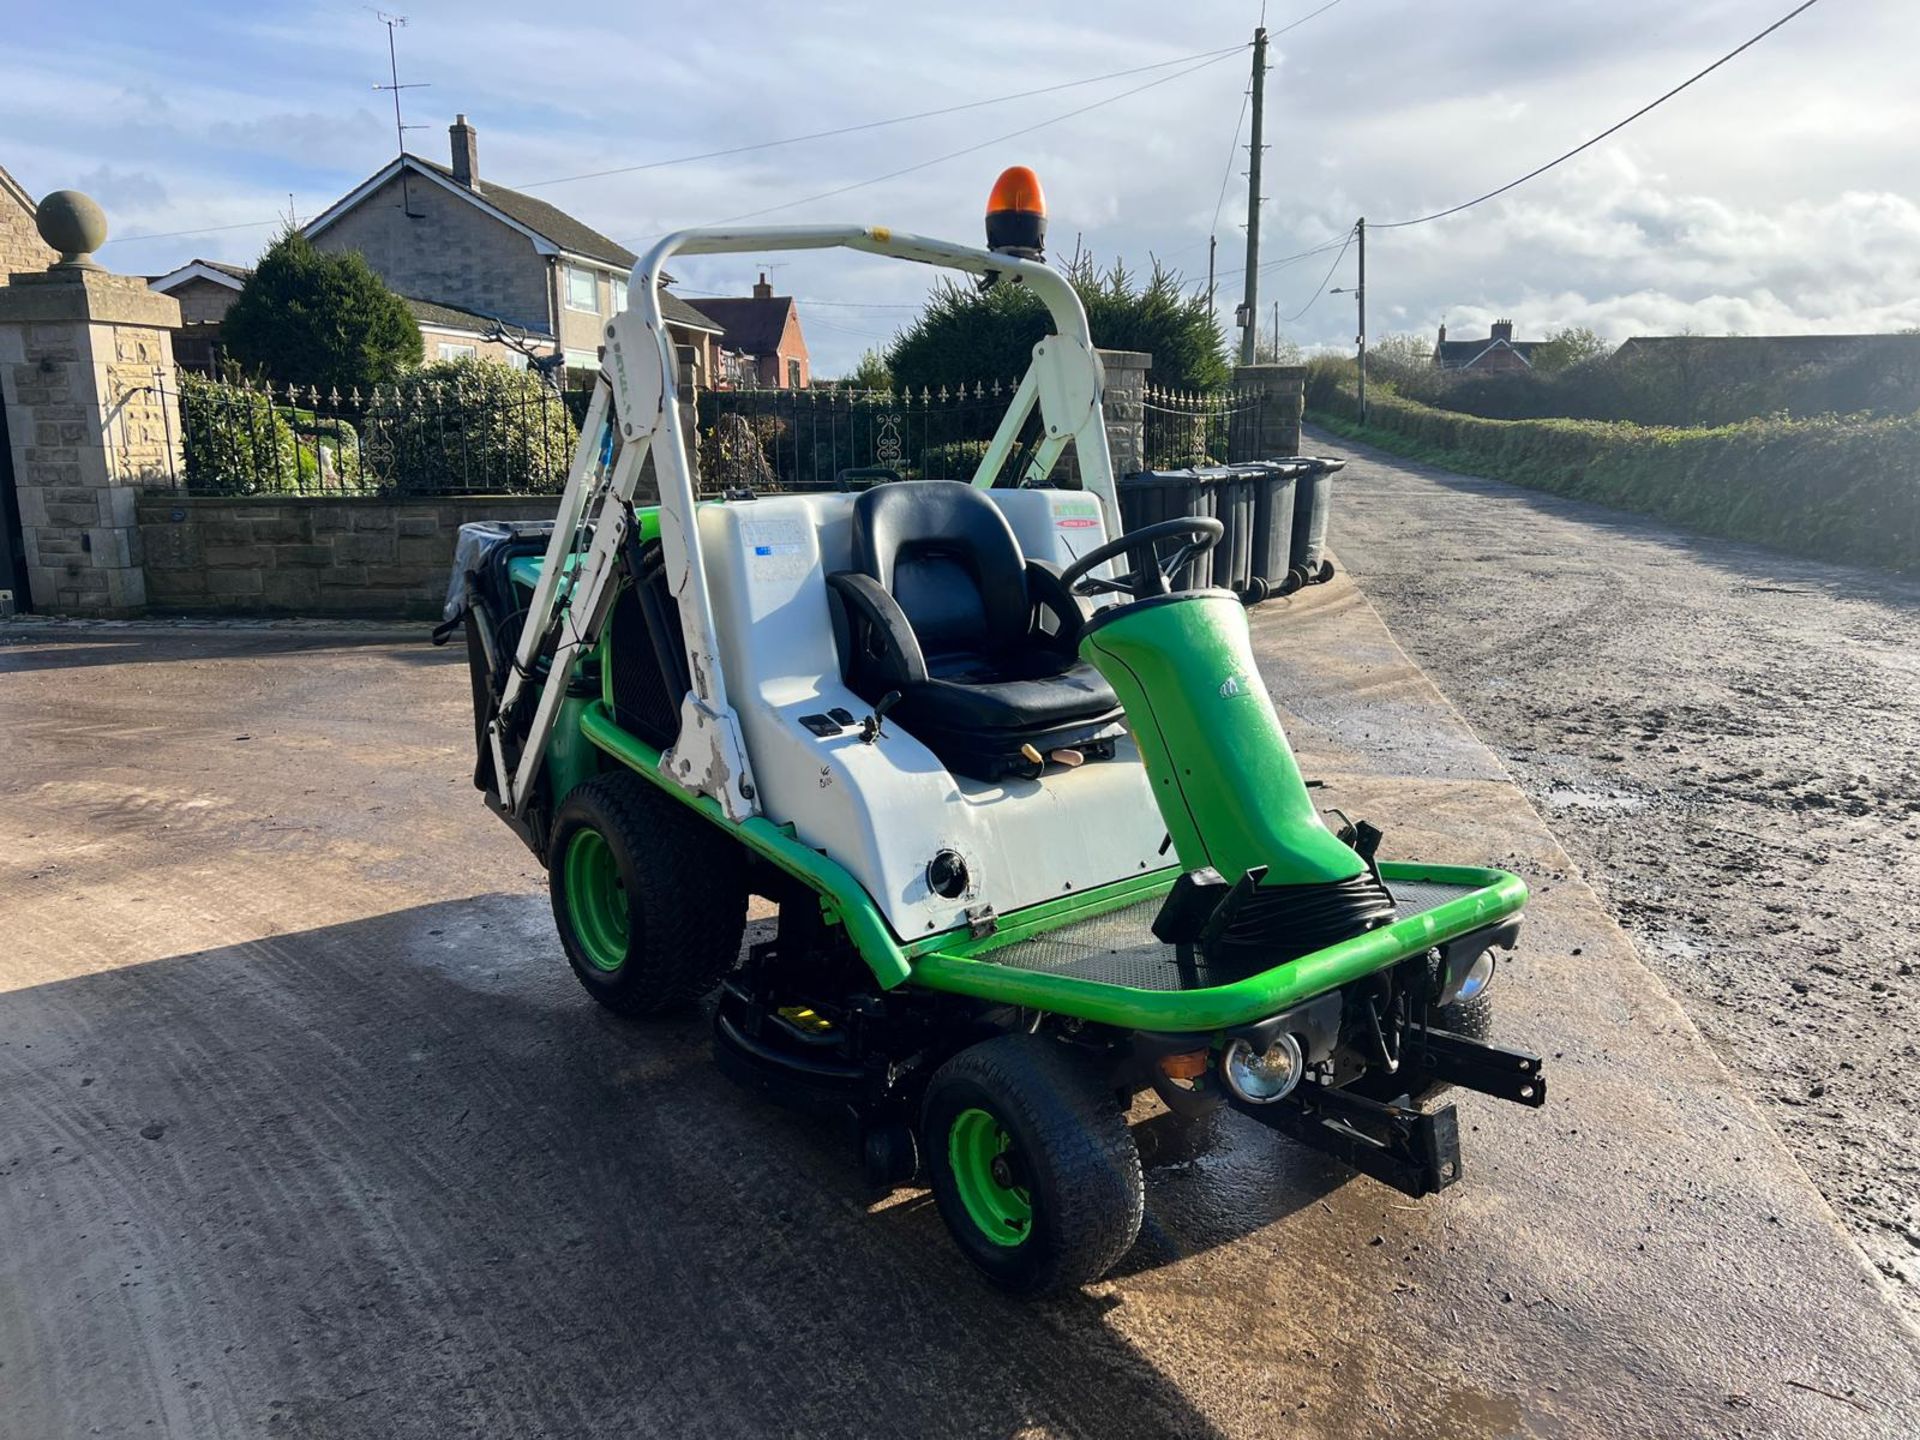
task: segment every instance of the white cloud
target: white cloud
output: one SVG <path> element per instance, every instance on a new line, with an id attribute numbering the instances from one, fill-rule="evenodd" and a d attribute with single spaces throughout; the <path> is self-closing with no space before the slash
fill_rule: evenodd
<path id="1" fill-rule="evenodd" d="M 1908 137 L 1920 130 L 1920 94 L 1902 65 L 1873 62 L 1920 46 L 1920 11 L 1887 4 L 1819 7 L 1621 135 L 1514 193 L 1444 222 L 1369 236 L 1372 328 L 1469 327 L 1510 314 L 1526 333 L 1584 323 L 1614 338 L 1651 331 L 1871 330 L 1920 324 L 1920 231 Z M 989 0 L 958 10 L 908 6 L 661 3 L 584 18 L 491 0 L 416 0 L 400 42 L 409 117 L 426 125 L 409 143 L 438 156 L 455 110 L 479 125 L 483 174 L 507 184 L 641 162 L 950 105 L 1236 43 L 1258 12 L 1250 0 L 1170 10 L 1158 0 L 1084 6 Z M 81 10 L 28 0 L 0 64 L 0 161 L 36 192 L 71 184 L 99 188 L 117 235 L 261 222 L 253 227 L 107 247 L 109 263 L 150 274 L 193 256 L 251 259 L 287 201 L 312 214 L 382 162 L 394 143 L 372 83 L 386 79 L 386 31 L 351 0 L 245 11 L 183 0 L 156 26 L 151 7 L 113 0 Z M 1269 96 L 1264 259 L 1284 256 L 1337 236 L 1362 212 L 1376 223 L 1458 203 L 1591 136 L 1775 17 L 1749 0 L 1514 8 L 1507 0 L 1353 0 L 1275 41 Z M 1005 163 L 1034 163 L 1048 187 L 1056 253 L 1083 244 L 1142 266 L 1151 250 L 1200 279 L 1223 168 L 1233 172 L 1219 232 L 1222 271 L 1240 268 L 1244 156 L 1227 152 L 1245 81 L 1239 57 L 982 152 L 767 218 L 771 221 L 859 220 L 973 238 L 986 186 Z M 1151 74 L 823 141 L 536 191 L 622 241 L 827 191 L 1050 118 L 1157 77 Z M 924 269 L 802 255 L 774 275 L 798 295 L 906 306 L 926 291 Z M 819 369 L 831 374 L 909 317 L 907 311 L 820 306 L 806 313 Z M 1332 257 L 1317 257 L 1263 274 L 1261 311 L 1300 309 Z M 1345 296 L 1319 299 L 1291 332 L 1306 345 L 1345 344 L 1354 322 Z M 675 265 L 690 288 L 739 290 L 754 279 L 752 260 L 715 257 Z M 1237 272 L 1219 287 L 1224 313 L 1240 298 Z"/>

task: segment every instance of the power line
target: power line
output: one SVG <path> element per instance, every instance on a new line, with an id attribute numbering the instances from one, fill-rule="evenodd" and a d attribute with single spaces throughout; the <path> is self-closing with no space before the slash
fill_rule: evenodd
<path id="1" fill-rule="evenodd" d="M 1209 232 L 1211 237 L 1217 237 L 1220 215 L 1231 176 L 1233 163 L 1239 147 L 1239 136 L 1244 124 L 1251 93 L 1250 89 L 1243 91 L 1243 101 L 1230 146 L 1215 210 Z"/>
<path id="2" fill-rule="evenodd" d="M 794 296 L 795 303 L 842 308 L 919 311 L 924 306 L 892 302 L 858 302 Z M 739 298 L 729 293 L 676 285 L 672 287 L 675 294 L 722 298 Z"/>
<path id="3" fill-rule="evenodd" d="M 1259 268 L 1261 272 L 1265 273 L 1338 248 L 1344 244 L 1344 240 L 1329 240 L 1304 251 L 1262 263 Z M 1219 278 L 1224 279 L 1244 273 L 1244 267 L 1237 267 L 1227 271 L 1220 272 Z"/>
<path id="4" fill-rule="evenodd" d="M 108 245 L 163 238 L 176 238 L 261 227 L 280 223 L 279 216 L 272 219 L 169 232 L 142 233 L 127 236 L 111 237 L 103 243 L 101 249 Z"/>
<path id="5" fill-rule="evenodd" d="M 1805 0 L 1801 4 L 1732 50 L 1679 84 L 1610 127 L 1550 161 L 1499 187 L 1475 198 L 1436 212 L 1410 219 L 1376 225 L 1378 229 L 1402 228 L 1425 223 L 1461 212 L 1507 192 L 1543 174 L 1604 140 L 1680 93 L 1770 35 L 1813 6 L 1819 0 Z"/>
<path id="6" fill-rule="evenodd" d="M 1198 69 L 1244 50 L 1244 43 L 1184 56 L 1161 62 L 1084 79 L 964 104 L 814 133 L 676 157 L 629 167 L 623 167 L 539 181 L 526 182 L 511 188 L 528 189 L 573 181 L 668 167 L 709 159 L 798 144 L 804 142 L 940 116 L 1055 92 L 1197 61 L 1205 62 L 1193 68 Z M 136 234 L 111 238 L 104 244 L 110 244 L 218 233 L 275 224 L 278 220 L 262 220 L 225 225 L 173 231 Z M 1156 81 L 1070 112 L 999 138 L 1008 139 L 1080 114 L 1088 110 L 1128 96 L 1162 82 Z M 971 152 L 963 150 L 887 176 L 846 188 L 853 189 L 880 181 Z M 803 200 L 751 213 L 758 215 L 808 202 Z M 995 140 L 970 148 L 977 149 L 999 142 Z M 1180 75 L 1162 77 L 1175 80 Z M 828 194 L 846 193 L 841 189 Z M 732 219 L 752 218 L 748 216 L 737 216 Z"/>
<path id="7" fill-rule="evenodd" d="M 1357 231 L 1350 229 L 1334 260 L 1311 298 L 1297 311 L 1282 322 L 1290 324 L 1302 318 L 1324 292 L 1333 275 L 1344 258 Z"/>
<path id="8" fill-rule="evenodd" d="M 1233 160 L 1239 148 L 1239 136 L 1245 122 L 1251 91 L 1251 86 L 1243 92 L 1243 102 L 1229 149 L 1218 199 L 1209 232 L 1209 248 L 1217 241 L 1220 214 L 1224 204 L 1224 198 L 1231 179 Z M 1325 4 L 1272 33 L 1270 38 L 1276 38 L 1298 28 L 1341 3 L 1343 0 L 1329 0 Z M 1171 258 L 1197 251 L 1201 246 L 1191 245 L 1175 249 L 1162 259 Z M 1243 273 L 1242 267 L 1225 273 L 1230 275 Z M 1264 25 L 1265 5 L 1263 0 L 1262 9 L 1262 25 Z"/>
<path id="9" fill-rule="evenodd" d="M 1236 45 L 1188 68 L 992 138 L 864 180 L 796 199 L 707 222 L 708 226 L 730 224 L 802 206 L 896 179 L 991 147 L 1059 123 L 1200 71 L 1240 53 L 1247 47 Z M 641 244 L 658 236 L 648 236 L 632 243 Z"/>
<path id="10" fill-rule="evenodd" d="M 1235 45 L 1087 78 L 956 105 L 840 127 L 787 138 L 752 143 L 634 165 L 524 183 L 513 188 L 528 189 L 639 172 L 787 146 L 935 118 L 1163 69 L 1199 60 L 1221 58 L 1246 47 Z"/>

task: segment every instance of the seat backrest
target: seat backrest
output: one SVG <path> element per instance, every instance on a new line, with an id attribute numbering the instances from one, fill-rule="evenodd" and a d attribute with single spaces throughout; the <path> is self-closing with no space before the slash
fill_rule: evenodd
<path id="1" fill-rule="evenodd" d="M 852 566 L 875 579 L 895 597 L 927 655 L 998 652 L 1021 644 L 1028 634 L 1031 616 L 1023 552 L 1003 512 L 980 491 L 958 481 L 930 480 L 881 484 L 861 495 L 855 504 L 852 527 Z"/>

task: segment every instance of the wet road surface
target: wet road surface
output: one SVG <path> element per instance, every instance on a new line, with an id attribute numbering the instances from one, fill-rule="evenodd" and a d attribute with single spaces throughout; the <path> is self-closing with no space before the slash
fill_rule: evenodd
<path id="1" fill-rule="evenodd" d="M 560 961 L 537 866 L 470 790 L 465 681 L 456 656 L 407 639 L 270 630 L 14 627 L 0 633 L 0 723 L 10 763 L 0 825 L 0 1437 L 556 1435 L 1888 1436 L 1920 1402 L 1920 1349 L 1777 1140 L 1644 968 L 1487 752 L 1457 723 L 1347 585 L 1260 613 L 1262 665 L 1329 800 L 1384 825 L 1391 854 L 1512 864 L 1535 884 L 1527 942 L 1502 979 L 1505 1030 L 1552 1057 L 1547 1111 L 1462 1100 L 1466 1180 L 1419 1205 L 1241 1125 L 1202 1160 L 1151 1172 L 1144 1237 L 1110 1281 L 1044 1306 L 1004 1300 L 973 1277 L 920 1191 L 872 1204 L 836 1134 L 744 1098 L 709 1063 L 704 1020 L 622 1025 L 588 1002 Z"/>
<path id="2" fill-rule="evenodd" d="M 1437 470 L 1319 436 L 1310 443 L 1356 457 L 1339 483 L 1337 550 L 1396 635 L 1500 757 L 1645 956 L 1752 1094 L 1910 1311 L 1920 1317 L 1920 1124 L 1907 1081 L 1920 1064 L 1920 581 L 1783 556 L 1757 547 L 1691 535 L 1620 512 Z"/>

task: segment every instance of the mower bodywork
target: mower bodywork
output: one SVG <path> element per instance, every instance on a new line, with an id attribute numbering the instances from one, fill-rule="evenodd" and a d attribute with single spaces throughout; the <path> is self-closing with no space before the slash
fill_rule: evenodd
<path id="1" fill-rule="evenodd" d="M 653 822 L 665 845 L 723 835 L 745 886 L 780 906 L 780 933 L 724 981 L 716 1023 L 721 1059 L 766 1090 L 852 1119 L 876 1181 L 903 1181 L 930 1165 L 949 1225 L 1010 1226 L 969 1249 L 985 1271 L 1019 1288 L 1038 1288 L 1040 1270 L 1004 1275 L 1021 1243 L 1045 1232 L 1043 1141 L 994 1116 L 993 1070 L 968 1075 L 979 1046 L 1049 1043 L 1024 1084 L 1126 1095 L 1151 1088 L 1177 1116 L 1230 1106 L 1414 1195 L 1442 1189 L 1461 1175 L 1453 1111 L 1420 1108 L 1421 1092 L 1447 1082 L 1535 1105 L 1545 1097 L 1537 1059 L 1446 1028 L 1496 948 L 1512 948 L 1527 893 L 1519 878 L 1496 870 L 1377 860 L 1371 826 L 1337 836 L 1312 803 L 1253 657 L 1241 602 L 1222 591 L 1162 596 L 1046 620 L 1036 598 L 1031 639 L 1049 677 L 1099 673 L 1117 695 L 1125 726 L 1088 724 L 1093 743 L 981 768 L 921 739 L 887 714 L 898 698 L 856 683 L 854 654 L 898 606 L 857 577 L 881 508 L 856 493 L 790 494 L 702 503 L 696 497 L 657 287 L 671 254 L 837 247 L 930 263 L 1036 291 L 1054 318 L 960 506 L 997 546 L 1004 527 L 1036 590 L 1121 533 L 1102 411 L 1103 376 L 1077 297 L 1059 274 L 1035 260 L 868 229 L 803 228 L 673 235 L 634 268 L 631 308 L 606 326 L 605 363 L 551 538 L 468 583 L 481 789 L 551 869 L 563 938 L 589 989 L 617 973 L 638 888 L 631 875 L 584 969 L 582 917 L 561 894 L 569 874 L 587 875 L 574 799 L 610 774 L 635 777 L 696 832 Z M 1280 1096 L 1250 1094 L 1235 1077 L 1294 1067 Z M 1044 486 L 1068 445 L 1075 449 L 1082 490 Z M 660 483 L 657 507 L 632 504 L 648 456 Z M 1037 412 L 1040 434 L 1008 477 L 1022 429 Z M 906 668 L 926 673 L 913 635 L 896 636 Z M 1087 1279 L 1088 1250 L 1058 1272 Z M 937 534 L 915 543 L 943 563 Z"/>

